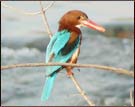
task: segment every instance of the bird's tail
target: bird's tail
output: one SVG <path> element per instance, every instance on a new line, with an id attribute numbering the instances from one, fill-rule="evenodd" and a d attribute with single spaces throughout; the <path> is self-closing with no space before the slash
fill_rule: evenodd
<path id="1" fill-rule="evenodd" d="M 46 78 L 45 84 L 43 88 L 42 96 L 41 97 L 41 101 L 44 101 L 48 99 L 51 93 L 54 83 L 54 82 L 56 78 L 57 73 L 54 73 L 53 75 Z"/>

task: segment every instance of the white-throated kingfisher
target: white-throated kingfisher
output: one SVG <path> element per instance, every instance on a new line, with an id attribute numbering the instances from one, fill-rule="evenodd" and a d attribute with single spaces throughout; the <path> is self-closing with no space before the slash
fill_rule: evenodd
<path id="1" fill-rule="evenodd" d="M 79 10 L 72 10 L 68 12 L 60 19 L 59 24 L 58 32 L 55 33 L 52 37 L 47 47 L 46 54 L 46 63 L 51 62 L 55 62 L 66 63 L 64 62 L 71 63 L 76 63 L 80 52 L 80 48 L 82 37 L 82 36 L 81 32 L 79 28 L 82 26 L 86 27 L 103 32 L 106 30 L 92 21 L 88 19 L 88 16 L 83 12 Z M 48 66 L 46 69 L 46 80 L 45 84 L 43 88 L 42 97 L 41 95 L 41 100 L 44 101 L 48 99 L 51 93 L 52 87 L 53 89 L 54 82 L 56 78 L 57 74 L 61 69 L 65 68 L 67 72 L 68 75 L 73 75 L 72 71 L 73 67 L 69 66 Z"/>

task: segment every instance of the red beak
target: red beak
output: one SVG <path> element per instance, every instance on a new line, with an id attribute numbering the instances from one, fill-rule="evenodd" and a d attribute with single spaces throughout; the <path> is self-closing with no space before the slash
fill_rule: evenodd
<path id="1" fill-rule="evenodd" d="M 101 27 L 103 26 L 98 25 L 94 22 L 90 20 L 82 20 L 81 23 L 82 24 L 87 27 L 92 29 L 97 30 L 101 32 L 105 32 L 105 28 Z"/>

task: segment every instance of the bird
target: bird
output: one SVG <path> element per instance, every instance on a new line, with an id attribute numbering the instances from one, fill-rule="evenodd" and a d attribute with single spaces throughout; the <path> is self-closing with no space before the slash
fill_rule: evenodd
<path id="1" fill-rule="evenodd" d="M 93 21 L 89 19 L 88 18 L 87 14 L 80 10 L 70 10 L 63 15 L 59 21 L 58 31 L 53 35 L 47 47 L 46 52 L 46 63 L 60 62 L 61 63 L 69 63 L 73 64 L 77 63 L 78 57 L 80 52 L 80 48 L 82 39 L 82 34 L 80 28 L 83 27 L 92 28 L 90 29 L 96 30 L 101 32 L 105 32 L 105 28 L 97 24 Z M 74 68 L 70 66 L 47 66 L 46 69 L 46 73 L 45 71 L 46 77 L 45 82 L 42 93 L 41 97 L 41 101 L 45 101 L 48 100 L 51 94 L 53 87 L 54 83 L 58 73 L 63 69 L 65 69 L 67 73 L 68 76 L 73 75 L 72 69 Z"/>

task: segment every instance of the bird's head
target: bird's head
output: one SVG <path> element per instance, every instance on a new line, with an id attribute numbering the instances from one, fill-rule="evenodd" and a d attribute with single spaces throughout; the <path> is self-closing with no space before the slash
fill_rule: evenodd
<path id="1" fill-rule="evenodd" d="M 101 26 L 97 24 L 89 19 L 88 20 L 88 16 L 83 12 L 79 10 L 72 10 L 70 11 L 65 14 L 64 13 L 64 17 L 63 15 L 59 22 L 59 29 L 66 29 L 67 26 L 67 28 L 70 27 L 76 27 L 80 28 L 81 26 L 90 28 L 96 30 L 103 32 L 106 31 L 104 30 L 106 29 Z"/>

